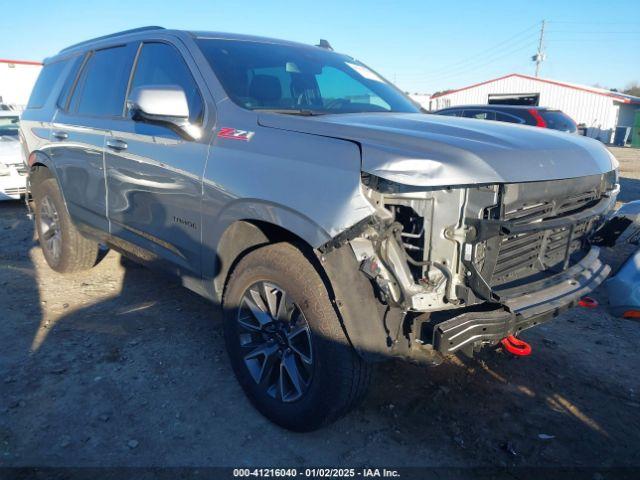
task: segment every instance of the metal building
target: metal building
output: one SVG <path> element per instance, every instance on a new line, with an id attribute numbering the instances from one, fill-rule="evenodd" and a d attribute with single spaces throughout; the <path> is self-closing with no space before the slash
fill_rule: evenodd
<path id="1" fill-rule="evenodd" d="M 33 61 L 0 59 L 0 104 L 8 105 L 18 110 L 22 110 L 27 103 L 32 89 L 36 81 L 42 67 L 42 63 Z"/>
<path id="2" fill-rule="evenodd" d="M 419 105 L 426 110 L 429 110 L 429 102 L 431 98 L 431 95 L 426 93 L 409 93 L 408 96 L 415 102 Z"/>
<path id="3" fill-rule="evenodd" d="M 633 127 L 635 112 L 640 109 L 640 98 L 599 88 L 586 86 L 514 73 L 505 76 L 432 96 L 430 100 L 430 111 L 452 106 L 471 104 L 501 104 L 536 105 L 563 110 L 579 124 L 584 124 L 587 129 L 587 135 L 607 143 L 612 142 L 616 127 Z"/>

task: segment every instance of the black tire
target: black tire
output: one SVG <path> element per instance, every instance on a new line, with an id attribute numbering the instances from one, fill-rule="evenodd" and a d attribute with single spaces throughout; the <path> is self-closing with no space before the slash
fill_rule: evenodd
<path id="1" fill-rule="evenodd" d="M 280 426 L 295 431 L 309 431 L 317 429 L 336 420 L 358 404 L 364 397 L 371 379 L 371 366 L 358 355 L 349 343 L 333 308 L 323 281 L 314 267 L 296 247 L 287 243 L 279 243 L 260 248 L 246 255 L 235 267 L 227 284 L 223 301 L 225 339 L 230 360 L 237 379 L 252 403 L 264 416 Z M 263 282 L 281 289 L 302 315 L 298 315 L 308 326 L 312 363 L 308 368 L 311 373 L 303 393 L 295 401 L 284 401 L 283 393 L 269 393 L 262 384 L 257 383 L 245 362 L 248 348 L 253 348 L 253 339 L 248 347 L 241 346 L 241 338 L 246 338 L 245 319 L 242 324 L 239 319 L 247 318 L 246 297 L 253 287 Z M 283 355 L 275 375 L 282 374 Z"/>
<path id="2" fill-rule="evenodd" d="M 96 264 L 99 251 L 98 243 L 87 239 L 81 235 L 71 220 L 56 180 L 48 176 L 35 183 L 32 187 L 36 228 L 40 245 L 48 265 L 54 270 L 61 273 L 75 272 L 89 269 Z M 52 236 L 55 236 L 56 242 L 52 242 Z M 49 221 L 53 215 L 53 221 Z"/>

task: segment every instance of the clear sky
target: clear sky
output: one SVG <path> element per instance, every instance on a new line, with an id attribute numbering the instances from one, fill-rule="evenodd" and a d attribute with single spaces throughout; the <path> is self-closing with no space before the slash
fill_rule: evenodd
<path id="1" fill-rule="evenodd" d="M 231 1 L 195 0 L 106 0 L 99 2 L 84 0 L 47 1 L 21 0 L 1 0 L 0 5 L 0 58 L 40 60 L 75 42 L 125 29 L 146 25 L 159 25 L 169 28 L 222 31 L 263 35 L 315 44 L 321 38 L 327 39 L 337 51 L 347 53 L 366 63 L 405 90 L 412 92 L 429 92 L 463 86 L 513 72 L 533 74 L 534 65 L 530 58 L 536 51 L 541 20 L 548 20 L 545 38 L 546 59 L 541 68 L 541 76 L 583 84 L 620 88 L 633 81 L 640 81 L 640 0 L 501 0 L 377 1 L 319 0 L 315 1 L 245 0 Z"/>

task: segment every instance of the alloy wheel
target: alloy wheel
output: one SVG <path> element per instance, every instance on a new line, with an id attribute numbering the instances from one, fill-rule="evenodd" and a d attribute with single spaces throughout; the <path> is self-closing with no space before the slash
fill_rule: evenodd
<path id="1" fill-rule="evenodd" d="M 309 388 L 312 379 L 314 362 L 310 327 L 302 311 L 290 298 L 283 289 L 269 282 L 258 282 L 251 286 L 243 295 L 237 317 L 239 338 L 243 361 L 253 380 L 271 397 L 282 402 L 292 402 L 301 398 Z"/>
<path id="2" fill-rule="evenodd" d="M 60 226 L 60 219 L 56 208 L 49 196 L 44 196 L 41 201 L 40 210 L 40 228 L 42 244 L 54 261 L 59 259 L 61 252 L 62 236 Z"/>

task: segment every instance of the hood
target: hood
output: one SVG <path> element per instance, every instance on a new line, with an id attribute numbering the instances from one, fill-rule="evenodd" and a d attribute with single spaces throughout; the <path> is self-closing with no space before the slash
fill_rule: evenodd
<path id="1" fill-rule="evenodd" d="M 396 182 L 418 186 L 435 186 L 494 183 L 514 183 L 572 178 L 606 173 L 616 167 L 615 160 L 605 147 L 596 140 L 547 129 L 489 121 L 424 114 L 388 113 L 337 114 L 308 117 L 260 112 L 257 122 L 262 126 L 356 141 L 362 148 L 362 171 Z"/>
<path id="2" fill-rule="evenodd" d="M 7 165 L 23 164 L 21 145 L 17 137 L 9 136 L 0 136 L 0 163 Z"/>

